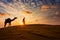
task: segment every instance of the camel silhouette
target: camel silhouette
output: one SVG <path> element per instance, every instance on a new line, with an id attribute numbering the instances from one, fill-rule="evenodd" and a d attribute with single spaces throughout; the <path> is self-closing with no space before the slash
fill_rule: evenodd
<path id="1" fill-rule="evenodd" d="M 15 20 L 16 19 L 18 18 L 16 17 L 12 18 L 14 19 L 7 18 L 6 20 L 5 18 L 4 26 L 5 28 L 8 22 L 10 27 L 11 23 L 11 22 Z"/>

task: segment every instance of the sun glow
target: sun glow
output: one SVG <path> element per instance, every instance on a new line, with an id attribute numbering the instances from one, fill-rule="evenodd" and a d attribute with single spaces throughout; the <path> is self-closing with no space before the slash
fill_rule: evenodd
<path id="1" fill-rule="evenodd" d="M 21 25 L 23 25 L 22 21 L 20 24 Z"/>
<path id="2" fill-rule="evenodd" d="M 2 6 L 4 6 L 4 10 L 6 10 L 9 15 L 7 16 L 9 17 L 5 17 L 4 21 L 6 18 L 10 18 L 17 17 L 17 19 L 12 22 L 12 25 L 26 25 L 24 24 L 23 23 L 22 21 L 24 16 L 26 18 L 26 22 L 28 25 L 27 20 L 29 23 L 29 19 L 32 20 L 30 18 L 33 16 L 31 15 L 32 13 L 29 9 L 28 11 L 28 7 L 27 9 L 25 5 L 22 4 L 24 3 L 18 2 L 20 3 L 16 2 L 18 3 L 12 3 L 14 4 L 10 3 L 7 5 L 3 4 Z M 17 6 L 18 6 L 18 7 L 17 8 Z M 8 8 L 7 9 L 7 7 L 8 7 Z M 6 13 L 6 15 L 7 15 L 7 14 Z"/>

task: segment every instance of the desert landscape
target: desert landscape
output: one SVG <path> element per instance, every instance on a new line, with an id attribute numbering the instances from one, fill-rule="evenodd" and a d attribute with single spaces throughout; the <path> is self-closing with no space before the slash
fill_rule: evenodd
<path id="1" fill-rule="evenodd" d="M 19 25 L 13 26 L 2 28 L 0 28 L 0 40 L 60 40 L 60 25 L 51 25 L 39 24 L 31 24 L 27 25 Z"/>
<path id="2" fill-rule="evenodd" d="M 60 0 L 0 0 L 0 40 L 60 40 Z"/>

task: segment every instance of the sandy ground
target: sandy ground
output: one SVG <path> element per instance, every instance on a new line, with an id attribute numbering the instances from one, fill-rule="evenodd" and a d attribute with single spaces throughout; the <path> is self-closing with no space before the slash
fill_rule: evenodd
<path id="1" fill-rule="evenodd" d="M 0 40 L 60 40 L 60 26 L 56 26 L 46 25 L 27 25 L 25 26 L 13 26 L 4 28 L 0 28 Z"/>

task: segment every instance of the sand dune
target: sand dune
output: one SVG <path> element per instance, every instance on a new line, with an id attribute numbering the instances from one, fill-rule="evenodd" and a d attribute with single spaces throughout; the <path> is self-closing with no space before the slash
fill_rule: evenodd
<path id="1" fill-rule="evenodd" d="M 4 28 L 0 28 L 0 40 L 60 40 L 60 26 L 58 25 L 53 26 L 55 25 L 45 25 L 35 24 L 37 25 L 33 24 L 35 25 L 24 25 L 26 26 L 21 25 L 8 27 Z"/>

